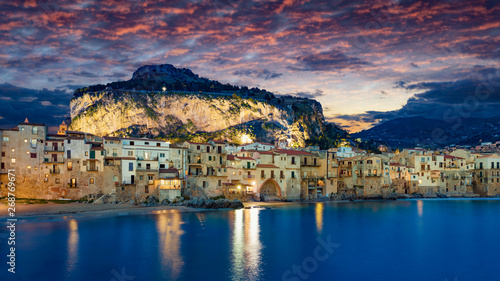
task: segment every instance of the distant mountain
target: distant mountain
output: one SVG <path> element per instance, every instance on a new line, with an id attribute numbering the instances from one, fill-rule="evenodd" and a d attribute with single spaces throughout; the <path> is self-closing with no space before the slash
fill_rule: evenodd
<path id="1" fill-rule="evenodd" d="M 285 141 L 294 146 L 318 145 L 324 148 L 332 147 L 342 139 L 348 137 L 348 133 L 335 125 L 325 122 L 321 104 L 315 100 L 290 96 L 276 96 L 265 90 L 236 86 L 200 77 L 187 68 L 177 68 L 168 64 L 161 65 L 148 65 L 141 67 L 134 72 L 131 80 L 114 82 L 103 85 L 94 85 L 76 90 L 70 103 L 71 121 L 70 129 L 85 131 L 96 135 L 133 136 L 144 136 L 179 141 L 187 140 L 204 141 L 212 138 L 225 140 L 237 143 L 241 141 L 243 135 L 249 135 L 253 140 L 269 142 Z"/>
<path id="2" fill-rule="evenodd" d="M 397 118 L 375 126 L 369 129 L 353 134 L 353 137 L 365 140 L 373 140 L 394 147 L 411 147 L 415 146 L 434 147 L 444 146 L 453 144 L 458 145 L 476 145 L 482 142 L 500 140 L 500 116 L 489 118 L 469 118 L 455 119 L 449 122 L 433 119 L 428 119 L 420 117 Z"/>

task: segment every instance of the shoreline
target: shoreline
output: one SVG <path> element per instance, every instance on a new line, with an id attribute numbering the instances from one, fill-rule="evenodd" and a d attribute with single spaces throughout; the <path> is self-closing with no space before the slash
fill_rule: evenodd
<path id="1" fill-rule="evenodd" d="M 68 219 L 73 218 L 79 218 L 87 216 L 92 217 L 97 217 L 133 215 L 158 214 L 173 212 L 201 212 L 215 210 L 234 210 L 232 209 L 212 209 L 196 208 L 181 206 L 149 206 L 118 204 L 93 204 L 73 202 L 72 203 L 60 204 L 50 202 L 45 204 L 26 204 L 24 203 L 16 205 L 16 218 L 20 220 L 27 219 L 58 218 Z M 255 208 L 259 206 L 267 207 L 294 204 L 329 203 L 339 203 L 381 201 L 395 201 L 418 200 L 458 200 L 463 199 L 467 200 L 484 199 L 500 199 L 497 197 L 450 197 L 446 198 L 434 197 L 425 197 L 421 198 L 415 197 L 410 197 L 406 198 L 390 199 L 384 198 L 376 198 L 352 200 L 331 200 L 327 199 L 321 200 L 283 201 L 243 202 L 245 209 Z M 0 219 L 8 219 L 8 206 L 3 204 L 0 207 Z"/>

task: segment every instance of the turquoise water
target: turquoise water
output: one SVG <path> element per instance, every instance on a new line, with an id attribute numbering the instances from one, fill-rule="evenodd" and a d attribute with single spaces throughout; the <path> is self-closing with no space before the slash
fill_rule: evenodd
<path id="1" fill-rule="evenodd" d="M 92 218 L 82 217 L 74 219 L 31 219 L 19 222 L 17 230 L 16 275 L 8 273 L 6 263 L 7 247 L 5 238 L 1 239 L 0 248 L 2 259 L 0 280 L 103 280 L 110 281 L 133 280 L 296 280 L 454 280 L 500 280 L 500 200 L 431 200 L 273 205 L 272 209 L 222 210 L 187 213 L 172 211 L 157 214 Z"/>

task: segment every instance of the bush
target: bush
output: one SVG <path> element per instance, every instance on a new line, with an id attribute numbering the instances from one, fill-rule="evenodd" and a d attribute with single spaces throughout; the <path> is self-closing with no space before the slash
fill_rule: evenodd
<path id="1" fill-rule="evenodd" d="M 219 196 L 209 198 L 212 200 L 225 199 L 227 198 L 223 195 L 219 195 Z"/>

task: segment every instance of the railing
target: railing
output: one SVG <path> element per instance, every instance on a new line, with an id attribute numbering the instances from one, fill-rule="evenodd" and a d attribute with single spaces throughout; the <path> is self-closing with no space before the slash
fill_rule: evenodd
<path id="1" fill-rule="evenodd" d="M 87 167 L 87 171 L 98 171 L 98 166 L 94 167 Z"/>
<path id="2" fill-rule="evenodd" d="M 158 157 L 154 157 L 146 159 L 143 157 L 137 157 L 137 160 L 142 161 L 157 161 L 158 159 Z"/>
<path id="3" fill-rule="evenodd" d="M 138 168 L 135 170 L 140 171 L 147 171 L 145 172 L 150 171 L 158 171 L 158 168 Z"/>
<path id="4" fill-rule="evenodd" d="M 64 162 L 62 158 L 61 159 L 57 158 L 58 159 L 54 158 L 44 158 L 44 163 L 62 163 Z"/>
<path id="5" fill-rule="evenodd" d="M 252 179 L 255 178 L 255 175 L 246 175 L 246 178 Z"/>
<path id="6" fill-rule="evenodd" d="M 64 152 L 64 147 L 56 147 L 58 148 L 51 146 L 53 147 L 48 147 L 48 146 L 44 148 L 44 151 L 51 152 Z"/>
<path id="7" fill-rule="evenodd" d="M 60 174 L 60 169 L 50 169 L 50 174 Z"/>

